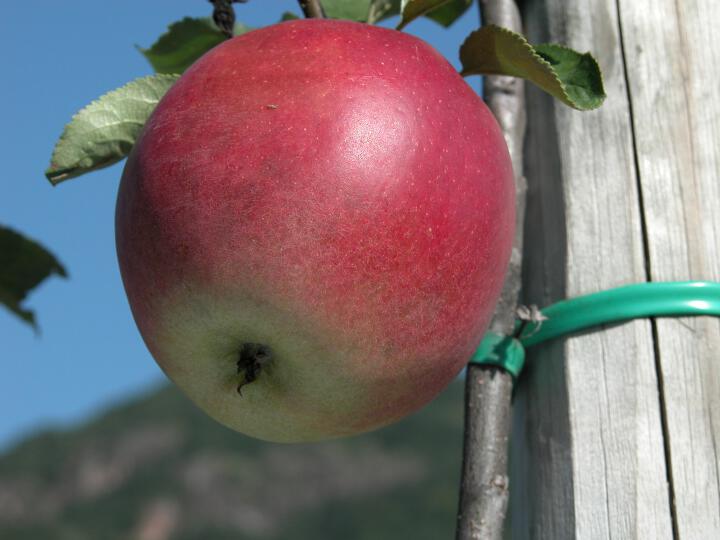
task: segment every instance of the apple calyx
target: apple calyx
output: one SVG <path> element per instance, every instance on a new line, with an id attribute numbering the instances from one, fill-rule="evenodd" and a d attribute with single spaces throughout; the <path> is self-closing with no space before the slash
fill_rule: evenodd
<path id="1" fill-rule="evenodd" d="M 264 365 L 271 361 L 273 356 L 270 347 L 262 344 L 245 342 L 241 347 L 238 360 L 236 364 L 238 375 L 243 375 L 243 379 L 237 387 L 237 391 L 242 397 L 242 387 L 255 381 L 259 375 Z"/>

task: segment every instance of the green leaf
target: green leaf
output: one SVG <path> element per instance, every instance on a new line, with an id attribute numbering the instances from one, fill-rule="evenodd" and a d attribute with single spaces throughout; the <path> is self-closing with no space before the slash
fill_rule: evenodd
<path id="1" fill-rule="evenodd" d="M 467 10 L 474 0 L 449 0 L 445 3 L 440 3 L 439 7 L 430 10 L 424 15 L 445 27 L 449 26 Z M 400 13 L 401 7 L 401 0 L 372 0 L 370 6 L 368 17 L 368 23 L 375 24 Z"/>
<path id="2" fill-rule="evenodd" d="M 450 2 L 452 0 L 401 0 L 401 20 L 397 27 L 399 31 L 413 20 L 430 12 Z"/>
<path id="3" fill-rule="evenodd" d="M 179 77 L 178 75 L 159 74 L 138 79 L 104 95 L 77 113 L 66 127 L 55 147 L 52 155 L 50 167 L 46 171 L 46 177 L 54 184 L 114 164 L 128 155 L 148 118 L 161 98 Z"/>
<path id="4" fill-rule="evenodd" d="M 329 18 L 344 19 L 363 22 L 367 20 L 371 0 L 323 0 L 322 3 L 325 13 Z"/>
<path id="5" fill-rule="evenodd" d="M 281 22 L 300 19 L 300 17 L 294 13 L 287 11 L 283 13 L 281 18 Z"/>
<path id="6" fill-rule="evenodd" d="M 182 73 L 201 56 L 214 47 L 227 39 L 210 18 L 185 18 L 180 21 L 171 24 L 166 32 L 149 49 L 137 48 L 143 54 L 157 73 Z M 240 35 L 252 29 L 238 22 L 234 28 L 234 35 Z"/>
<path id="7" fill-rule="evenodd" d="M 400 13 L 400 0 L 371 0 L 367 22 L 371 24 L 375 24 Z"/>
<path id="8" fill-rule="evenodd" d="M 444 27 L 448 27 L 454 23 L 459 17 L 463 15 L 472 4 L 474 0 L 451 0 L 451 1 L 442 5 L 426 14 L 425 16 L 435 21 Z"/>
<path id="9" fill-rule="evenodd" d="M 34 313 L 30 310 L 25 309 L 20 305 L 30 291 L 53 273 L 66 278 L 67 274 L 63 267 L 52 254 L 39 244 L 29 239 L 9 228 L 0 225 L 0 303 L 4 304 L 13 313 L 37 329 Z"/>
<path id="10" fill-rule="evenodd" d="M 596 108 L 600 106 L 606 97 L 604 90 L 601 71 L 596 61 L 591 54 L 587 53 L 582 54 L 558 44 L 540 44 L 534 46 L 535 50 L 544 60 L 550 64 L 563 85 L 571 106 L 583 110 Z"/>
<path id="11" fill-rule="evenodd" d="M 595 59 L 588 53 L 582 54 L 561 45 L 547 44 L 532 46 L 522 36 L 507 29 L 489 25 L 471 33 L 460 48 L 460 57 L 463 76 L 478 74 L 509 75 L 526 79 L 571 107 L 580 110 L 589 110 L 599 107 L 605 98 L 601 72 Z"/>

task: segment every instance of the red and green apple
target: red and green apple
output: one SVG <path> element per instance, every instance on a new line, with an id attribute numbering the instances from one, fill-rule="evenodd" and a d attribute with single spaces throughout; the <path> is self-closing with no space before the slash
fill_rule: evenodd
<path id="1" fill-rule="evenodd" d="M 355 434 L 394 422 L 430 401 L 460 372 L 483 337 L 503 283 L 514 230 L 514 190 L 508 150 L 492 114 L 451 65 L 429 45 L 411 35 L 359 23 L 303 19 L 256 30 L 219 45 L 194 64 L 167 93 L 149 119 L 125 166 L 117 204 L 117 248 L 123 280 L 135 320 L 151 353 L 168 376 L 211 416 L 235 430 L 270 441 L 307 441 Z"/>

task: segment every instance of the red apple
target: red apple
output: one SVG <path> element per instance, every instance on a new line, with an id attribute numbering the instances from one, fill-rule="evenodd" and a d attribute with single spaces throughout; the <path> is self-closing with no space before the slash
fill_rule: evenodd
<path id="1" fill-rule="evenodd" d="M 389 424 L 426 404 L 458 374 L 482 339 L 503 282 L 514 229 L 514 192 L 509 155 L 501 133 L 490 111 L 447 61 L 426 43 L 408 34 L 358 23 L 324 20 L 303 20 L 275 25 L 231 39 L 206 54 L 183 75 L 157 106 L 127 161 L 120 188 L 116 216 L 118 258 L 128 298 L 141 335 L 162 369 L 201 407 L 220 422 L 243 433 L 271 441 L 308 441 L 354 434 Z"/>

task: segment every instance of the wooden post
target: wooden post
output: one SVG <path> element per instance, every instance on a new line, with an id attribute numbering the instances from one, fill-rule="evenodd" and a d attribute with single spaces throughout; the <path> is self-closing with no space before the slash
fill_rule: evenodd
<path id="1" fill-rule="evenodd" d="M 579 113 L 556 103 L 528 85 L 528 127 L 525 174 L 528 179 L 523 302 L 544 305 L 566 298 L 634 282 L 700 279 L 720 281 L 720 31 L 720 2 L 713 0 L 525 0 L 523 16 L 530 42 L 559 41 L 579 50 L 593 50 L 603 70 L 608 98 L 600 111 Z M 720 539 L 720 320 L 710 317 L 632 321 L 529 349 L 529 366 L 516 391 L 511 445 L 510 536 L 514 539 Z"/>

